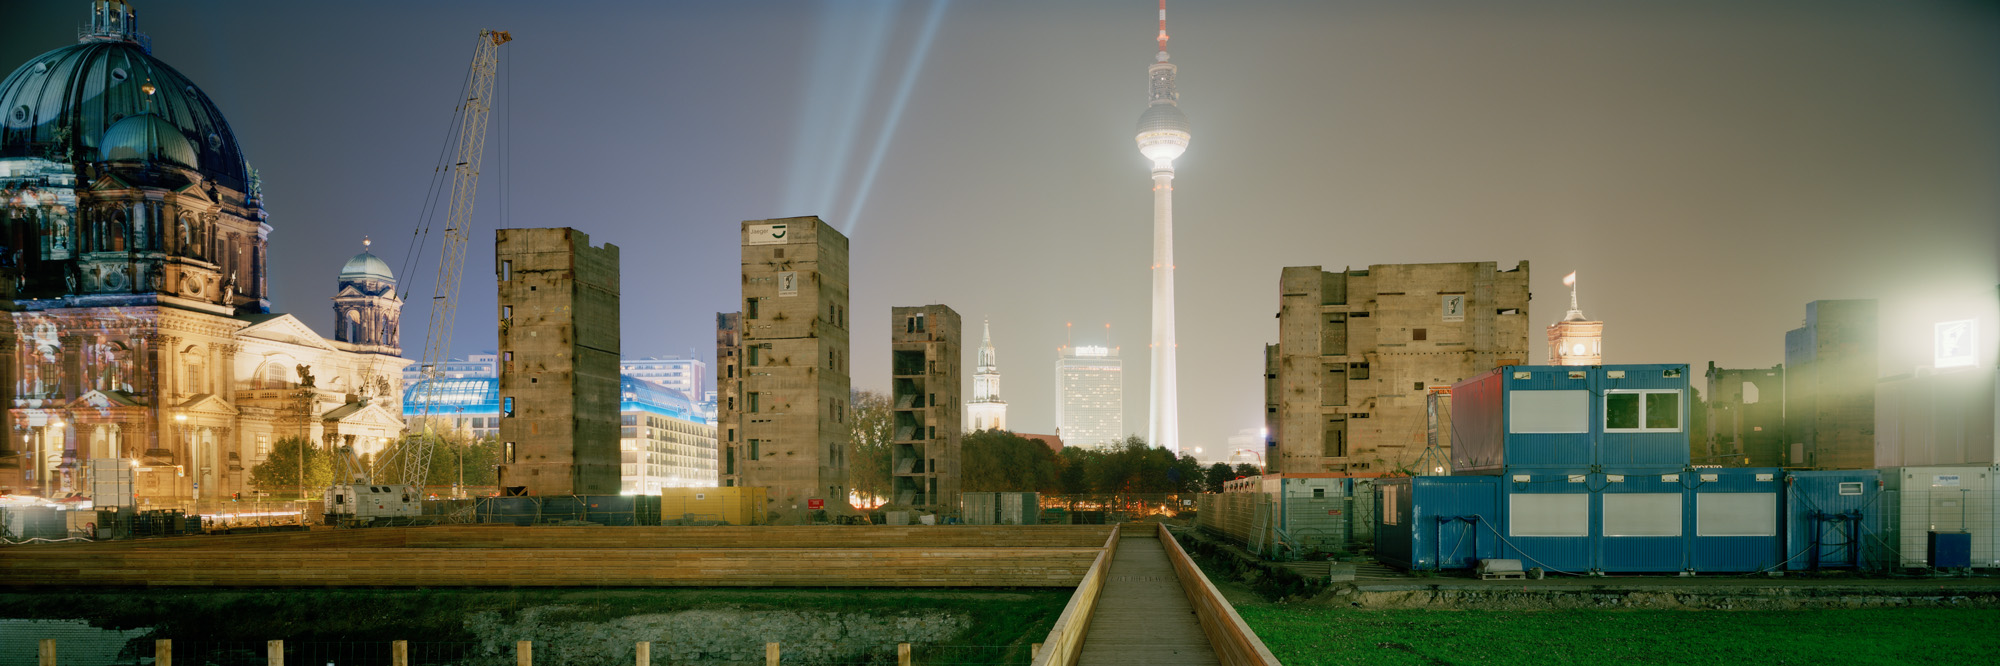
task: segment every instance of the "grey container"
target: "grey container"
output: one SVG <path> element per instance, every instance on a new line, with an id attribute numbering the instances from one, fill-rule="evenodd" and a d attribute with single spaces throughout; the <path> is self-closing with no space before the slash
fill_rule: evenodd
<path id="1" fill-rule="evenodd" d="M 964 523 L 970 525 L 991 525 L 998 524 L 997 519 L 999 514 L 997 494 L 992 492 L 961 492 L 961 513 Z"/>
<path id="2" fill-rule="evenodd" d="M 997 518 L 994 524 L 1007 525 L 1033 525 L 1039 523 L 1039 494 L 1031 492 L 1003 492 L 996 494 L 998 499 Z"/>

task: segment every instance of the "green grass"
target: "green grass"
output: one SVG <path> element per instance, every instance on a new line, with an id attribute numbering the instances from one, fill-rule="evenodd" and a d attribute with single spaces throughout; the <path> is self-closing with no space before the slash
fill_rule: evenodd
<path id="1" fill-rule="evenodd" d="M 1613 610 L 1490 611 L 1368 610 L 1301 605 L 1243 604 L 1236 609 L 1285 666 L 1428 664 L 1671 664 L 1680 665 L 1797 664 L 1817 666 L 1852 664 L 2000 664 L 2000 609 L 1927 608 L 1772 611 Z"/>

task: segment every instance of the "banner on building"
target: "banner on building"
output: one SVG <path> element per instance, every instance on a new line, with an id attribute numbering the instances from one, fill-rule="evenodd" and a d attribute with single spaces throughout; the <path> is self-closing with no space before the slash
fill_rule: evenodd
<path id="1" fill-rule="evenodd" d="M 788 224 L 763 224 L 761 225 L 751 225 L 747 232 L 746 245 L 759 245 L 782 244 L 789 242 L 788 237 Z"/>

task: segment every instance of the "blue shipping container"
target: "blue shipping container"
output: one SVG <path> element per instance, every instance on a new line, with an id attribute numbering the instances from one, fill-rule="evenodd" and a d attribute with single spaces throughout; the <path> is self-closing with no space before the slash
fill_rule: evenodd
<path id="1" fill-rule="evenodd" d="M 1498 557 L 1500 550 L 1495 523 L 1500 492 L 1498 479 L 1494 477 L 1432 477 L 1384 478 L 1377 481 L 1376 553 L 1378 561 L 1407 570 L 1426 571 L 1473 568 L 1479 560 Z"/>
<path id="2" fill-rule="evenodd" d="M 1776 468 L 1748 468 L 1726 469 L 1711 468 L 1692 470 L 1683 474 L 1685 484 L 1692 488 L 1689 507 L 1693 529 L 1692 568 L 1698 572 L 1755 572 L 1778 568 L 1788 559 L 1779 525 L 1783 518 L 1783 471 Z"/>
<path id="3" fill-rule="evenodd" d="M 1879 546 L 1883 512 L 1895 509 L 1883 504 L 1880 475 L 1878 470 L 1844 470 L 1840 471 L 1798 471 L 1786 473 L 1787 568 L 1791 570 L 1847 569 L 1874 570 L 1883 565 Z"/>
<path id="4" fill-rule="evenodd" d="M 1556 573 L 1585 574 L 1594 568 L 1594 525 L 1596 521 L 1591 474 L 1533 474 L 1517 472 L 1502 478 L 1503 502 L 1499 531 L 1503 534 L 1502 558 L 1521 559 L 1524 567 L 1537 567 Z"/>
<path id="5" fill-rule="evenodd" d="M 1687 506 L 1690 494 L 1678 473 L 1636 473 L 1594 475 L 1597 538 L 1594 569 L 1611 573 L 1676 572 L 1689 570 L 1689 531 Z"/>
<path id="6" fill-rule="evenodd" d="M 1577 473 L 1623 471 L 1679 471 L 1689 464 L 1686 430 L 1689 415 L 1687 365 L 1676 364 L 1604 366 L 1514 366 L 1500 368 L 1454 385 L 1452 397 L 1452 457 L 1455 474 L 1506 474 L 1526 470 L 1547 473 Z"/>

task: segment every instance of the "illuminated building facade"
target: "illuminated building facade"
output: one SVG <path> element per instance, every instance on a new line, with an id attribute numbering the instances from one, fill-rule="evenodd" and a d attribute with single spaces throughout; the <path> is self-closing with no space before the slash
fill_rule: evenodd
<path id="1" fill-rule="evenodd" d="M 1575 272 L 1565 277 L 1564 282 L 1571 290 L 1570 307 L 1563 320 L 1550 325 L 1546 332 L 1549 352 L 1548 365 L 1594 366 L 1603 364 L 1601 344 L 1604 322 L 1589 319 L 1583 315 L 1578 304 Z"/>
<path id="2" fill-rule="evenodd" d="M 1059 436 L 1065 445 L 1089 448 L 1105 448 L 1118 443 L 1125 437 L 1122 362 L 1114 348 L 1102 346 L 1075 346 L 1063 348 L 1056 367 L 1056 416 Z"/>
<path id="3" fill-rule="evenodd" d="M 0 492 L 57 496 L 85 491 L 90 460 L 130 459 L 141 504 L 182 505 L 247 493 L 248 470 L 285 436 L 376 452 L 402 429 L 397 328 L 401 301 L 386 265 L 365 251 L 347 263 L 336 283 L 337 337 L 325 340 L 292 315 L 272 313 L 265 282 L 269 224 L 256 179 L 219 108 L 189 80 L 154 56 L 130 6 L 116 0 L 93 2 L 78 43 L 41 54 L 14 70 L 0 85 L 0 300 L 6 311 L 0 318 L 0 401 L 8 410 L 8 436 L 0 440 Z"/>
<path id="4" fill-rule="evenodd" d="M 663 487 L 712 487 L 717 485 L 716 427 L 684 395 L 633 376 L 623 376 L 620 388 L 620 490 L 624 494 L 654 494 Z M 498 440 L 501 415 L 501 402 L 498 377 L 437 378 L 436 401 L 431 410 L 432 417 L 447 420 L 455 427 L 467 430 L 477 439 Z M 405 417 L 415 419 L 422 406 L 412 403 L 405 406 Z"/>
<path id="5" fill-rule="evenodd" d="M 442 376 L 446 378 L 491 378 L 498 377 L 498 352 L 490 352 L 468 355 L 463 358 L 452 359 L 446 362 Z M 408 387 L 421 380 L 421 369 L 413 365 L 403 371 L 403 381 L 407 393 Z"/>
<path id="6" fill-rule="evenodd" d="M 1000 374 L 997 367 L 997 355 L 992 343 L 989 322 L 983 322 L 982 345 L 978 349 L 974 377 L 973 397 L 966 403 L 964 422 L 966 430 L 970 432 L 985 430 L 1007 430 L 1007 404 L 1000 396 Z"/>
<path id="7" fill-rule="evenodd" d="M 620 361 L 620 370 L 623 375 L 645 380 L 685 394 L 692 399 L 703 395 L 708 379 L 708 363 L 699 359 L 674 356 L 640 358 Z"/>

